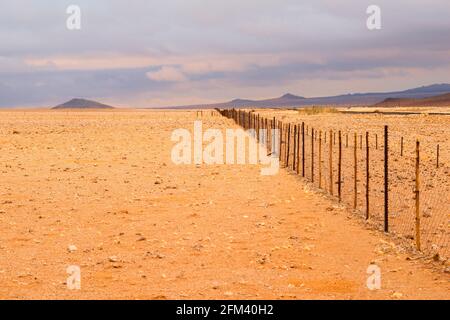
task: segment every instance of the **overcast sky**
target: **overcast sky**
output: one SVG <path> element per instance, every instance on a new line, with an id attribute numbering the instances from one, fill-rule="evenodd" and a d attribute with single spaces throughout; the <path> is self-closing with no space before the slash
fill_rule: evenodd
<path id="1" fill-rule="evenodd" d="M 315 0 L 308 1 L 294 0 L 71 0 L 0 0 L 0 107 L 52 106 L 75 97 L 89 98 L 123 107 L 150 107 L 218 102 L 239 98 L 259 99 L 280 96 L 287 92 L 308 97 L 371 91 L 391 91 L 435 83 L 450 82 L 450 0 L 444 0 Z M 366 8 L 373 3 L 381 7 L 382 30 L 369 31 L 366 26 Z M 81 30 L 67 30 L 67 7 L 73 4 L 81 7 Z"/>

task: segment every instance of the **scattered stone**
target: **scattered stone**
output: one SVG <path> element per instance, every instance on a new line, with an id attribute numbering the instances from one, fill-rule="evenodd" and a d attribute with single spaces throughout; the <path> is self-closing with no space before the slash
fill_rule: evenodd
<path id="1" fill-rule="evenodd" d="M 68 247 L 68 251 L 71 253 L 77 251 L 77 247 L 74 245 L 69 245 Z"/>
<path id="2" fill-rule="evenodd" d="M 117 262 L 118 260 L 117 256 L 111 256 L 107 259 L 111 262 Z"/>

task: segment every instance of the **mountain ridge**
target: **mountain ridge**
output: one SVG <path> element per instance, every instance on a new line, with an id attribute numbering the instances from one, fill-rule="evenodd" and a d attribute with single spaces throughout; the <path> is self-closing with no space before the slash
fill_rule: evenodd
<path id="1" fill-rule="evenodd" d="M 246 107 L 263 108 L 296 107 L 300 107 L 314 105 L 332 105 L 355 106 L 367 105 L 368 106 L 383 102 L 386 98 L 399 98 L 420 99 L 450 93 L 450 84 L 444 83 L 439 84 L 435 84 L 408 89 L 400 91 L 384 92 L 350 93 L 332 96 L 306 98 L 289 93 L 277 98 L 259 100 L 243 99 L 239 98 L 227 102 L 211 104 L 207 104 L 180 106 L 170 106 L 165 108 L 174 109 L 205 108 L 205 109 L 216 108 L 226 109 L 227 108 L 242 108 Z"/>
<path id="2" fill-rule="evenodd" d="M 426 98 L 417 99 L 397 98 L 388 98 L 381 102 L 374 105 L 376 107 L 415 107 L 420 106 L 429 107 L 433 107 L 450 106 L 450 93 L 434 96 Z"/>

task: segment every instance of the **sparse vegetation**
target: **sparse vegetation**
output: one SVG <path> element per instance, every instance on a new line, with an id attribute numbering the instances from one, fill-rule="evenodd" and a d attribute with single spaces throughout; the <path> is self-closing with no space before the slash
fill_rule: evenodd
<path id="1" fill-rule="evenodd" d="M 309 107 L 303 108 L 298 110 L 300 114 L 304 114 L 311 115 L 323 113 L 336 113 L 340 112 L 335 108 L 333 107 L 315 106 L 311 106 L 313 107 Z"/>

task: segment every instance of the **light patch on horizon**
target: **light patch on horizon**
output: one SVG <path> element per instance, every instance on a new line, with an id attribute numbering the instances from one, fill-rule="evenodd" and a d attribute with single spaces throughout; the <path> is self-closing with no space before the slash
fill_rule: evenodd
<path id="1" fill-rule="evenodd" d="M 164 66 L 157 71 L 147 72 L 146 75 L 150 80 L 165 82 L 179 82 L 186 81 L 187 77 L 178 69 L 174 67 L 166 66 Z"/>

